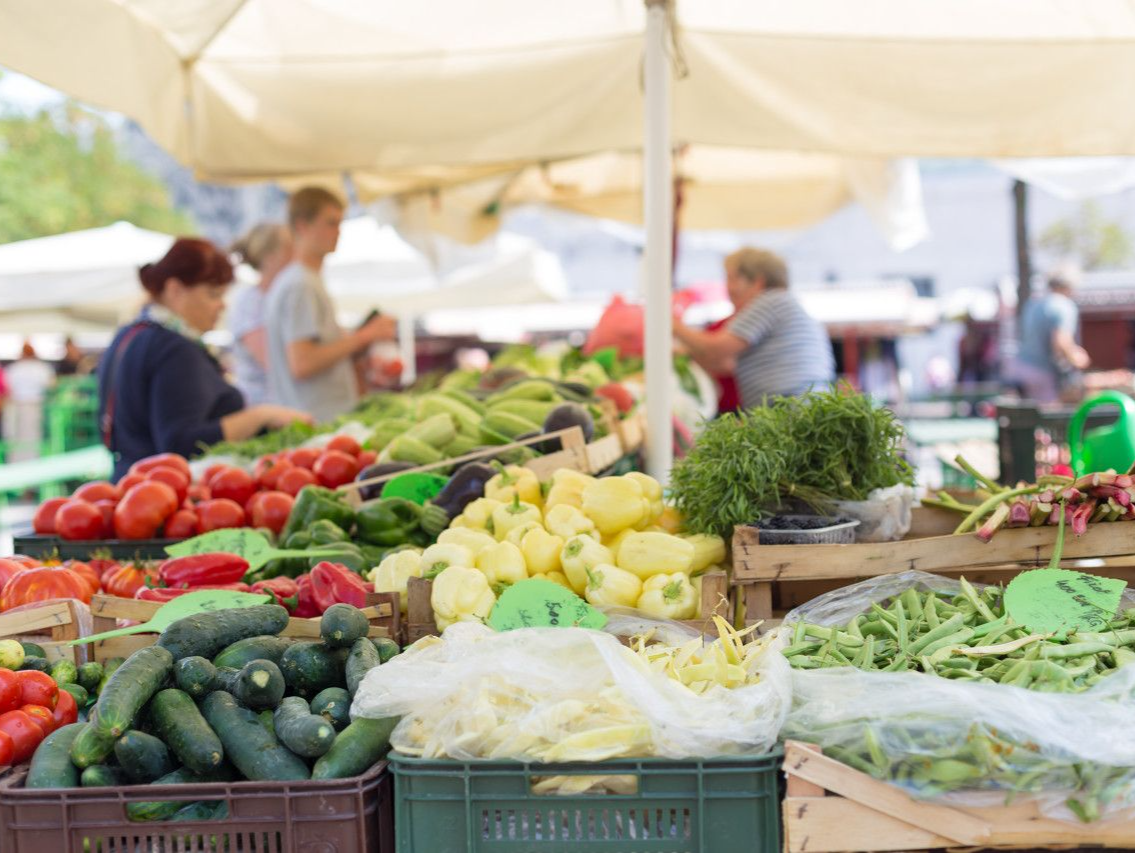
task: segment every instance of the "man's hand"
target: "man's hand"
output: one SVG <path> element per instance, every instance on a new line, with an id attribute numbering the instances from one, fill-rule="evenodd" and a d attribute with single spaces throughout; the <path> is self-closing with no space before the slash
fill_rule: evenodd
<path id="1" fill-rule="evenodd" d="M 1091 365 L 1091 359 L 1087 352 L 1081 347 L 1077 345 L 1069 353 L 1069 360 L 1073 367 L 1079 370 L 1085 370 Z"/>
<path id="2" fill-rule="evenodd" d="M 378 341 L 387 340 L 395 340 L 397 336 L 397 318 L 386 315 L 379 315 L 368 322 L 356 332 L 356 337 L 362 346 L 367 346 Z"/>

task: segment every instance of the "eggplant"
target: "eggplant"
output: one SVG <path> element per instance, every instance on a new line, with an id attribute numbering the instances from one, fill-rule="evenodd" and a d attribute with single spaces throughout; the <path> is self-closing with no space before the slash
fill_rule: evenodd
<path id="1" fill-rule="evenodd" d="M 393 461 L 373 464 L 362 469 L 355 478 L 356 482 L 398 473 L 418 467 L 412 463 Z M 359 492 L 361 500 L 369 500 L 380 497 L 386 482 L 365 486 L 360 488 Z"/>
<path id="2" fill-rule="evenodd" d="M 543 429 L 545 433 L 555 432 L 575 426 L 579 426 L 583 432 L 584 442 L 589 442 L 594 434 L 594 420 L 590 412 L 583 406 L 576 403 L 564 403 L 551 411 L 546 418 L 543 425 Z M 561 449 L 563 443 L 558 437 L 541 443 L 538 449 L 545 454 L 553 453 Z"/>
<path id="3" fill-rule="evenodd" d="M 484 495 L 485 485 L 498 473 L 497 469 L 483 462 L 471 462 L 463 465 L 452 475 L 448 483 L 431 501 L 434 505 L 442 508 L 452 520 L 462 513 L 468 504 Z"/>

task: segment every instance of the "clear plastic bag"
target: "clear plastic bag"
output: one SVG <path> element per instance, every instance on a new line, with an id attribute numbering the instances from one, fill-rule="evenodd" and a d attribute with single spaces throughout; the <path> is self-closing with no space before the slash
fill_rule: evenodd
<path id="1" fill-rule="evenodd" d="M 656 756 L 677 758 L 766 753 L 775 743 L 791 699 L 789 666 L 772 643 L 754 664 L 759 682 L 733 689 L 715 686 L 701 695 L 653 669 L 610 633 L 578 629 L 527 629 L 498 633 L 473 623 L 458 623 L 447 629 L 442 638 L 427 638 L 367 675 L 355 696 L 351 715 L 369 717 L 403 716 L 391 739 L 392 747 L 409 754 L 460 759 L 496 758 L 529 761 L 599 761 L 611 758 Z"/>
<path id="2" fill-rule="evenodd" d="M 887 542 L 902 539 L 910 529 L 912 522 L 912 511 L 914 500 L 914 491 L 912 487 L 900 483 L 890 488 L 873 490 L 865 501 L 834 501 L 834 514 L 857 519 L 861 522 L 856 531 L 856 542 Z"/>
<path id="3" fill-rule="evenodd" d="M 1132 664 L 1113 673 L 1081 693 L 1048 693 L 1000 684 L 964 682 L 921 672 L 885 673 L 847 667 L 793 671 L 793 703 L 782 736 L 819 744 L 827 754 L 872 775 L 896 784 L 919 798 L 969 805 L 994 805 L 1019 797 L 1034 796 L 1045 813 L 1066 820 L 1093 820 L 1102 816 L 1113 817 L 1135 807 L 1135 668 Z M 784 633 L 798 620 L 829 626 L 841 625 L 878 603 L 911 588 L 954 594 L 960 590 L 959 582 L 918 571 L 871 579 L 827 594 L 786 615 Z M 1123 608 L 1135 607 L 1135 595 L 1126 591 Z"/>

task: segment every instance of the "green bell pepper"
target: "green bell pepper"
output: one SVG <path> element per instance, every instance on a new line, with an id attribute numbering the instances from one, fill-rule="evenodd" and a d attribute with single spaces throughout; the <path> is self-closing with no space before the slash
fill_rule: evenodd
<path id="1" fill-rule="evenodd" d="M 394 497 L 380 500 L 363 507 L 357 515 L 358 538 L 368 544 L 388 547 L 398 545 L 410 540 L 411 534 L 419 529 L 421 507 L 406 499 Z"/>
<path id="2" fill-rule="evenodd" d="M 343 494 L 323 487 L 310 485 L 304 487 L 297 496 L 291 512 L 280 536 L 281 540 L 285 541 L 296 532 L 309 529 L 315 522 L 325 519 L 335 523 L 341 529 L 348 532 L 354 527 L 355 513 Z"/>
<path id="3" fill-rule="evenodd" d="M 310 538 L 310 546 L 314 548 L 330 545 L 336 545 L 350 541 L 350 535 L 330 519 L 324 518 L 316 521 L 308 527 L 306 532 Z"/>
<path id="4" fill-rule="evenodd" d="M 312 569 L 318 564 L 325 561 L 342 564 L 355 573 L 362 573 L 371 567 L 367 564 L 367 560 L 358 544 L 350 542 L 336 543 L 336 549 L 334 553 L 312 554 L 307 560 L 306 570 Z"/>

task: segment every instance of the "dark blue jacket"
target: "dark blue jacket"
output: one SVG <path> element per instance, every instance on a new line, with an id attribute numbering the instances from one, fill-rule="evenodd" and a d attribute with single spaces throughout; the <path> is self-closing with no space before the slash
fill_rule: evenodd
<path id="1" fill-rule="evenodd" d="M 135 324 L 121 328 L 99 363 L 99 404 L 100 424 L 104 424 L 109 395 L 113 395 L 114 405 L 111 421 L 110 448 L 115 454 L 114 480 L 121 478 L 136 460 L 158 453 L 170 452 L 189 457 L 200 452 L 199 443 L 210 444 L 222 439 L 220 419 L 243 408 L 243 398 L 238 390 L 224 381 L 220 366 L 204 347 L 180 334 L 155 323 L 143 322 L 119 354 L 119 347 Z"/>

